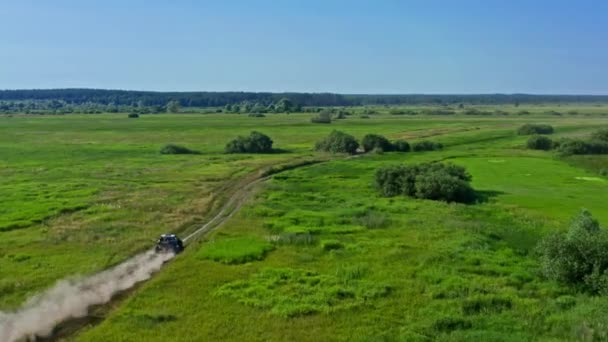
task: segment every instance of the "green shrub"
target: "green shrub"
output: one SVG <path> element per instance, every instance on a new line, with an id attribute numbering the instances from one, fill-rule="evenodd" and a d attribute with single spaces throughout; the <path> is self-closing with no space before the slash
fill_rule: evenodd
<path id="1" fill-rule="evenodd" d="M 130 113 L 129 115 L 128 113 L 128 118 L 139 118 L 139 114 L 135 113 Z"/>
<path id="2" fill-rule="evenodd" d="M 425 199 L 446 201 L 447 202 L 455 202 L 470 203 L 475 201 L 475 194 L 468 182 L 444 172 L 428 172 L 416 176 L 415 185 L 415 197 Z"/>
<path id="3" fill-rule="evenodd" d="M 340 249 L 344 248 L 344 244 L 341 242 L 337 240 L 325 240 L 321 242 L 321 246 L 323 250 L 328 251 L 333 250 Z"/>
<path id="4" fill-rule="evenodd" d="M 600 154 L 608 154 L 608 141 L 596 140 L 587 141 L 580 139 L 564 139 L 559 141 L 554 145 L 559 153 L 565 155 L 577 155 Z"/>
<path id="5" fill-rule="evenodd" d="M 398 140 L 393 143 L 393 150 L 399 152 L 409 152 L 410 150 L 410 146 L 408 142 L 403 140 Z"/>
<path id="6" fill-rule="evenodd" d="M 227 264 L 236 264 L 263 259 L 267 252 L 271 251 L 273 247 L 269 242 L 253 237 L 240 237 L 238 238 L 227 238 L 213 241 L 203 244 L 197 255 L 200 259 L 208 259 Z"/>
<path id="7" fill-rule="evenodd" d="M 548 236 L 541 241 L 537 249 L 540 256 L 542 273 L 548 278 L 566 284 L 580 287 L 593 293 L 608 294 L 608 233 L 600 227 L 598 223 L 587 210 L 582 210 L 573 220 L 568 231 L 555 233 Z"/>
<path id="8" fill-rule="evenodd" d="M 266 116 L 262 113 L 250 113 L 249 112 L 248 117 L 252 117 L 261 118 Z"/>
<path id="9" fill-rule="evenodd" d="M 249 136 L 245 137 L 244 136 L 240 136 L 233 140 L 228 143 L 225 148 L 225 153 L 269 153 L 273 152 L 272 146 L 273 142 L 271 138 L 264 134 L 256 131 L 252 131 Z"/>
<path id="10" fill-rule="evenodd" d="M 332 117 L 331 119 L 332 113 L 327 111 L 324 111 L 318 114 L 318 115 L 311 118 L 311 123 L 317 123 L 330 124 L 332 121 Z"/>
<path id="11" fill-rule="evenodd" d="M 599 141 L 608 142 L 608 129 L 602 129 L 592 133 L 591 138 L 592 140 Z"/>
<path id="12" fill-rule="evenodd" d="M 355 154 L 359 145 L 355 138 L 351 135 L 339 131 L 333 130 L 326 138 L 316 143 L 315 150 L 320 151 L 335 153 L 344 153 Z"/>
<path id="13" fill-rule="evenodd" d="M 529 149 L 542 150 L 549 150 L 553 147 L 553 143 L 551 139 L 545 136 L 537 135 L 532 135 L 528 140 L 526 144 Z"/>
<path id="14" fill-rule="evenodd" d="M 382 195 L 387 197 L 399 195 L 405 195 L 417 198 L 468 203 L 475 201 L 475 193 L 469 184 L 471 177 L 463 167 L 457 166 L 452 164 L 432 163 L 425 163 L 416 165 L 401 165 L 384 167 L 377 170 L 375 176 L 375 185 Z"/>
<path id="15" fill-rule="evenodd" d="M 361 145 L 366 153 L 377 148 L 383 149 L 381 150 L 388 152 L 393 150 L 393 146 L 388 139 L 381 135 L 375 134 L 368 134 L 362 138 Z"/>
<path id="16" fill-rule="evenodd" d="M 554 131 L 553 127 L 549 125 L 543 124 L 525 124 L 518 129 L 517 132 L 518 135 L 522 135 L 543 134 L 552 134 Z"/>
<path id="17" fill-rule="evenodd" d="M 182 146 L 172 144 L 168 144 L 161 148 L 160 153 L 163 154 L 199 154 L 199 152 L 192 150 Z"/>
<path id="18" fill-rule="evenodd" d="M 424 140 L 417 142 L 413 143 L 412 148 L 412 150 L 417 152 L 424 151 L 429 151 L 440 150 L 444 147 L 441 143 Z"/>

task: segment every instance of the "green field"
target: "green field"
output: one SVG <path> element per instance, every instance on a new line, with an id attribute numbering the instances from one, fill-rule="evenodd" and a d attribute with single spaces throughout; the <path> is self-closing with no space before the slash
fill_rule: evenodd
<path id="1" fill-rule="evenodd" d="M 270 114 L 263 118 L 221 114 L 144 115 L 135 120 L 116 114 L 49 116 L 0 116 L 0 251 L 0 309 L 12 309 L 61 278 L 103 270 L 150 246 L 159 233 L 173 231 L 185 235 L 217 212 L 227 198 L 249 180 L 269 169 L 307 159 L 328 161 L 279 173 L 257 186 L 255 194 L 225 226 L 195 242 L 148 282 L 129 293 L 129 297 L 101 311 L 108 316 L 99 324 L 86 326 L 66 339 L 83 341 L 334 340 L 389 341 L 607 340 L 608 336 L 608 298 L 592 296 L 542 278 L 533 248 L 546 233 L 567 228 L 570 218 L 582 208 L 588 208 L 604 225 L 608 225 L 606 206 L 608 179 L 597 172 L 608 167 L 606 156 L 560 157 L 551 152 L 525 150 L 526 137 L 514 133 L 523 123 L 547 123 L 556 127 L 555 137 L 584 136 L 608 123 L 600 107 L 548 107 L 530 109 L 531 115 L 390 115 L 385 108 L 367 118 L 356 115 L 327 124 L 310 124 L 311 114 Z M 384 165 L 446 160 L 466 167 L 473 177 L 472 186 L 486 197 L 483 203 L 464 205 L 398 197 L 382 198 L 372 186 L 375 170 Z M 445 144 L 443 151 L 371 154 L 355 158 L 318 154 L 311 147 L 335 128 L 360 138 L 370 132 L 413 142 L 425 138 Z M 235 155 L 222 153 L 228 139 L 257 130 L 270 136 L 281 153 L 258 155 Z M 160 155 L 161 146 L 172 142 L 202 152 L 196 155 Z M 560 115 L 546 114 L 553 109 L 566 113 L 576 109 L 578 114 Z M 516 113 L 512 106 L 503 110 Z"/>

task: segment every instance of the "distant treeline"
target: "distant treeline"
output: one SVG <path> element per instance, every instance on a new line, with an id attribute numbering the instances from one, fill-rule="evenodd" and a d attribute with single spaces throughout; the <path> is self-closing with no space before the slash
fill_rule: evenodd
<path id="1" fill-rule="evenodd" d="M 222 107 L 229 105 L 247 103 L 256 103 L 262 105 L 277 103 L 282 99 L 286 98 L 296 105 L 301 106 L 355 106 L 378 105 L 425 105 L 456 104 L 460 103 L 476 105 L 489 104 L 516 104 L 565 103 L 591 103 L 608 102 L 608 96 L 584 95 L 549 95 L 503 94 L 456 95 L 381 95 L 318 93 L 281 93 L 259 92 L 159 92 L 91 89 L 49 89 L 45 90 L 0 90 L 0 101 L 55 101 L 54 106 L 93 104 L 108 106 L 145 106 L 150 107 L 159 106 L 166 106 L 169 101 L 177 101 L 181 107 Z"/>

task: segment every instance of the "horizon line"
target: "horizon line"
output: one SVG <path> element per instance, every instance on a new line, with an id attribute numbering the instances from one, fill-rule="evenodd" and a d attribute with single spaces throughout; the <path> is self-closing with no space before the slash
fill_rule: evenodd
<path id="1" fill-rule="evenodd" d="M 51 91 L 74 90 L 109 91 L 134 92 L 157 93 L 180 93 L 184 94 L 189 93 L 245 93 L 268 94 L 329 94 L 351 96 L 481 96 L 499 95 L 508 96 L 514 96 L 518 95 L 522 96 L 575 96 L 598 97 L 603 97 L 608 96 L 608 93 L 604 94 L 576 93 L 537 93 L 515 92 L 472 92 L 468 93 L 446 92 L 437 92 L 419 93 L 415 92 L 401 93 L 396 92 L 380 93 L 376 93 L 372 92 L 368 93 L 363 92 L 359 93 L 347 93 L 327 91 L 271 91 L 261 90 L 257 91 L 243 90 L 150 90 L 132 89 L 110 88 L 80 87 L 72 87 L 60 88 L 6 88 L 0 89 L 0 92 L 25 91 Z"/>

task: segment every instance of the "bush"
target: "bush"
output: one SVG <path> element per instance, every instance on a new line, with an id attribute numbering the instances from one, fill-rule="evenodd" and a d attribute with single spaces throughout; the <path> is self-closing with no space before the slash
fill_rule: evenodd
<path id="1" fill-rule="evenodd" d="M 592 133 L 591 138 L 593 140 L 597 141 L 601 141 L 608 142 L 608 129 L 602 129 Z"/>
<path id="2" fill-rule="evenodd" d="M 260 118 L 265 117 L 265 115 L 261 113 L 252 113 L 248 114 L 248 117 L 253 117 Z"/>
<path id="3" fill-rule="evenodd" d="M 182 146 L 171 144 L 166 144 L 160 151 L 161 154 L 199 154 L 199 152 L 192 150 Z"/>
<path id="4" fill-rule="evenodd" d="M 311 123 L 321 123 L 328 124 L 332 122 L 331 115 L 332 115 L 331 112 L 327 111 L 323 111 L 316 116 L 311 118 Z"/>
<path id="5" fill-rule="evenodd" d="M 361 144 L 365 152 L 369 152 L 377 148 L 383 149 L 381 150 L 388 152 L 393 150 L 393 146 L 388 139 L 381 135 L 373 134 L 367 134 L 362 138 Z"/>
<path id="6" fill-rule="evenodd" d="M 608 141 L 604 141 L 598 140 L 587 141 L 579 139 L 568 139 L 566 140 L 562 140 L 556 143 L 555 145 L 559 153 L 566 155 L 574 155 L 597 154 L 608 154 Z"/>
<path id="7" fill-rule="evenodd" d="M 543 239 L 537 248 L 540 257 L 542 273 L 548 278 L 566 284 L 580 287 L 590 292 L 603 295 L 608 294 L 608 233 L 600 227 L 598 223 L 587 210 L 583 210 L 573 220 L 567 232 L 554 233 Z"/>
<path id="8" fill-rule="evenodd" d="M 318 151 L 322 151 L 334 153 L 344 153 L 355 154 L 359 145 L 355 138 L 351 135 L 339 131 L 333 130 L 326 138 L 321 141 L 317 142 L 315 148 Z"/>
<path id="9" fill-rule="evenodd" d="M 553 127 L 549 125 L 541 124 L 525 124 L 518 129 L 517 132 L 518 135 L 523 135 L 544 134 L 552 134 L 554 131 Z"/>
<path id="10" fill-rule="evenodd" d="M 529 149 L 542 150 L 549 150 L 553 147 L 553 143 L 551 139 L 547 137 L 539 135 L 534 135 L 529 138 L 527 142 L 527 146 Z"/>
<path id="11" fill-rule="evenodd" d="M 333 250 L 340 249 L 344 248 L 344 244 L 341 242 L 337 240 L 325 240 L 321 242 L 321 246 L 323 250 L 328 251 Z"/>
<path id="12" fill-rule="evenodd" d="M 441 143 L 424 140 L 423 141 L 415 142 L 412 146 L 412 150 L 417 152 L 422 151 L 429 151 L 440 150 L 444 147 Z"/>
<path id="13" fill-rule="evenodd" d="M 439 200 L 449 202 L 455 202 L 470 203 L 476 200 L 475 191 L 468 185 L 472 178 L 463 167 L 457 166 L 452 164 L 432 163 L 425 163 L 416 165 L 403 165 L 384 167 L 377 170 L 375 176 L 375 185 L 382 195 L 389 197 L 399 195 L 406 195 L 412 197 L 424 199 Z"/>
<path id="14" fill-rule="evenodd" d="M 409 152 L 410 150 L 410 146 L 408 142 L 403 140 L 398 140 L 393 143 L 393 150 L 399 152 Z"/>
<path id="15" fill-rule="evenodd" d="M 139 114 L 135 113 L 130 113 L 129 115 L 128 113 L 128 118 L 139 118 Z"/>
<path id="16" fill-rule="evenodd" d="M 254 131 L 253 130 L 248 137 L 240 136 L 233 140 L 228 143 L 225 148 L 225 153 L 270 153 L 273 151 L 272 147 L 273 143 L 272 139 L 265 134 Z"/>

